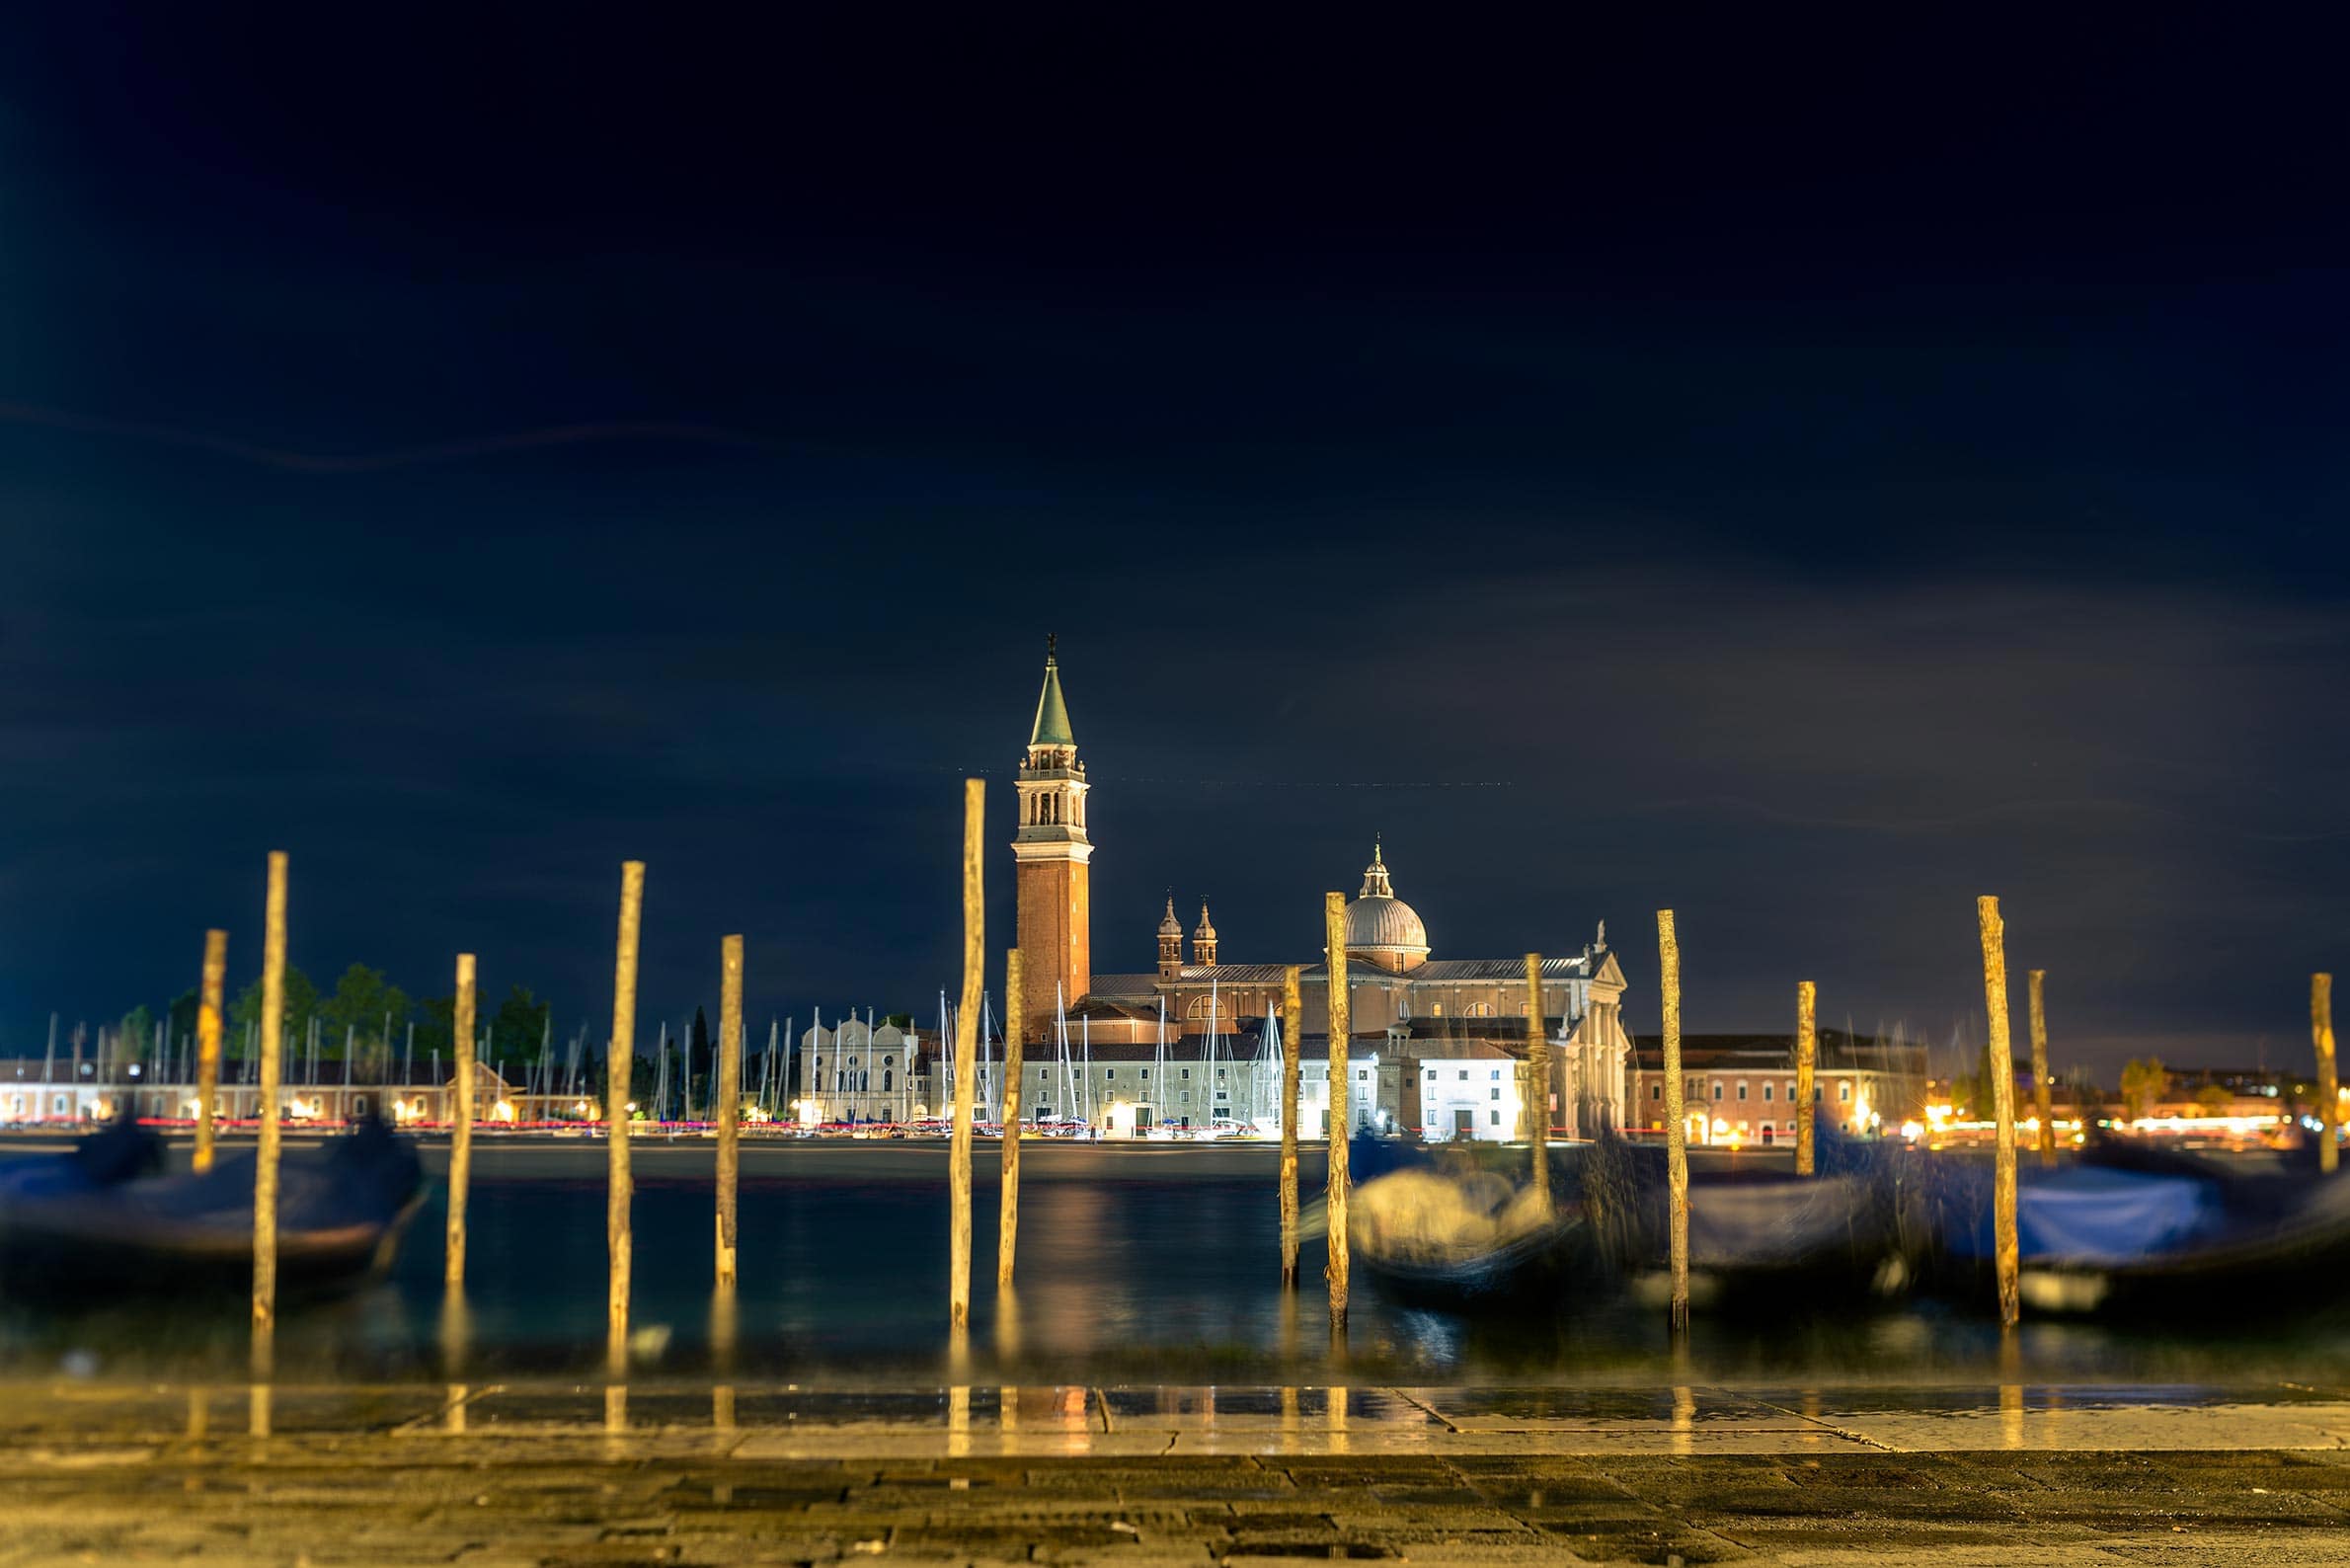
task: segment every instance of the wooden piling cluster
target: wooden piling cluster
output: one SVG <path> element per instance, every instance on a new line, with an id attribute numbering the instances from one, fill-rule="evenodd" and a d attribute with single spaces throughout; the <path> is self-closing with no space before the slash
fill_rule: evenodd
<path id="1" fill-rule="evenodd" d="M 722 993 L 717 1097 L 717 1137 L 715 1284 L 722 1291 L 732 1291 L 737 1283 L 739 1157 L 740 1083 L 743 1025 L 744 937 L 738 934 L 722 937 Z"/>
<path id="2" fill-rule="evenodd" d="M 474 1070 L 476 1052 L 477 988 L 476 954 L 459 954 L 456 958 L 452 1032 L 454 1108 L 451 1119 L 447 1205 L 446 1252 L 444 1280 L 452 1294 L 462 1292 L 465 1273 L 472 1125 L 475 1119 Z"/>
<path id="3" fill-rule="evenodd" d="M 260 1032 L 259 1112 L 260 1120 L 256 1167 L 254 1216 L 251 1372 L 255 1384 L 267 1383 L 273 1373 L 276 1298 L 277 1223 L 280 1148 L 278 1109 L 286 952 L 287 854 L 274 850 L 268 856 Z M 255 1407 L 257 1424 L 267 1428 L 266 1404 Z"/>
<path id="4" fill-rule="evenodd" d="M 2038 1125 L 2037 1146 L 2042 1167 L 2053 1167 L 2057 1162 L 2057 1146 L 2053 1110 L 2053 1098 L 2044 1006 L 2045 970 L 2033 969 L 2028 972 L 2028 1003 L 2035 1115 Z"/>
<path id="5" fill-rule="evenodd" d="M 1279 1210 L 1282 1255 L 1282 1283 L 1286 1289 L 1294 1290 L 1298 1280 L 1298 1132 L 1302 1040 L 1301 973 L 1299 966 L 1287 966 L 1283 973 L 1281 1028 L 1284 1048 L 1280 1112 L 1281 1145 L 1279 1172 Z"/>
<path id="6" fill-rule="evenodd" d="M 1014 1280 L 1018 1214 L 1022 1080 L 1024 1065 L 1025 989 L 1024 956 L 1017 947 L 1006 950 L 1006 1037 L 1002 1091 L 1001 1161 L 997 1284 L 999 1292 L 1009 1290 Z"/>
<path id="7" fill-rule="evenodd" d="M 2320 1128 L 2319 1166 L 2321 1174 L 2333 1174 L 2340 1158 L 2337 1137 L 2340 1121 L 2336 1053 L 2330 1006 L 2331 974 L 2319 973 L 2311 976 L 2311 1010 Z"/>
<path id="8" fill-rule="evenodd" d="M 1552 1122 L 1550 1102 L 1551 1055 L 1544 1023 L 1540 955 L 1530 952 L 1525 955 L 1528 1018 L 1528 1066 L 1526 1107 L 1530 1147 L 1530 1183 L 1538 1193 L 1549 1194 L 1548 1145 Z"/>
<path id="9" fill-rule="evenodd" d="M 227 931 L 214 928 L 206 932 L 197 1017 L 197 1111 L 195 1135 L 194 1170 L 200 1174 L 210 1170 L 213 1163 L 226 959 Z"/>
<path id="10" fill-rule="evenodd" d="M 630 1295 L 633 1243 L 632 1213 L 633 1184 L 630 1165 L 629 1085 L 632 1064 L 645 865 L 640 861 L 624 861 L 616 948 L 613 1016 L 607 1063 L 607 1242 L 608 1246 L 607 1368 L 613 1378 L 625 1377 L 628 1362 Z"/>
<path id="11" fill-rule="evenodd" d="M 1688 1178 L 1685 1118 L 1682 1065 L 1680 956 L 1674 910 L 1658 910 L 1663 1042 L 1663 1058 L 1668 1125 L 1668 1168 L 1671 1288 L 1670 1322 L 1675 1333 L 1686 1332 L 1688 1324 Z"/>
<path id="12" fill-rule="evenodd" d="M 2016 1164 L 2013 1067 L 2002 921 L 1997 897 L 1984 896 L 1977 900 L 1986 990 L 1988 1027 L 1987 1063 L 1992 1076 L 1996 1126 L 1995 1168 L 1995 1244 L 1998 1295 L 2002 1326 L 2015 1326 L 2020 1312 L 2019 1248 L 2016 1213 Z"/>
<path id="13" fill-rule="evenodd" d="M 977 1038 L 983 998 L 984 945 L 983 849 L 985 785 L 983 779 L 966 779 L 962 883 L 962 905 L 964 925 L 963 972 L 960 1005 L 955 1019 L 953 1112 L 950 1151 L 950 1252 L 949 1318 L 951 1330 L 958 1334 L 967 1330 L 970 1316 L 972 1258 L 974 1244 L 972 1144 L 977 1072 Z"/>
<path id="14" fill-rule="evenodd" d="M 1814 1099 L 1817 1061 L 1816 985 L 1811 980 L 1798 982 L 1796 1066 L 1797 1124 L 1796 1167 L 1798 1176 L 1813 1176 L 1816 1172 L 1816 1124 Z"/>
<path id="15" fill-rule="evenodd" d="M 1347 901 L 1344 893 L 1330 892 L 1325 897 L 1329 1085 L 1325 1132 L 1327 1146 L 1327 1223 L 1329 1310 L 1333 1335 L 1343 1333 L 1347 1322 L 1351 1259 L 1348 1220 L 1350 1178 L 1348 1155 L 1351 1005 L 1347 975 L 1345 912 Z"/>

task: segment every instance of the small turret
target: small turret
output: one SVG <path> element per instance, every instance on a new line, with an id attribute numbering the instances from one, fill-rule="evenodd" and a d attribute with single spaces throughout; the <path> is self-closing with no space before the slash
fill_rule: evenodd
<path id="1" fill-rule="evenodd" d="M 1171 890 L 1166 901 L 1165 911 L 1158 928 L 1158 974 L 1161 979 L 1170 980 L 1179 978 L 1182 965 L 1182 946 L 1183 936 L 1180 924 L 1173 911 Z"/>
<path id="2" fill-rule="evenodd" d="M 1204 966 L 1214 966 L 1217 962 L 1216 953 L 1217 935 L 1211 918 L 1207 902 L 1204 898 L 1198 926 L 1193 935 L 1196 962 Z"/>

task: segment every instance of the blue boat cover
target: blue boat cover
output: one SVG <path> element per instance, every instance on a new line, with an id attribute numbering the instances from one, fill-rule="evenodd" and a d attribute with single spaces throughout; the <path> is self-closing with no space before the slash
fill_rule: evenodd
<path id="1" fill-rule="evenodd" d="M 2019 1186 L 2017 1205 L 2019 1252 L 2023 1264 L 2123 1265 L 2193 1246 L 2220 1228 L 2223 1211 L 2214 1183 L 2192 1177 L 2076 1166 L 2027 1180 Z M 1971 1228 L 1953 1238 L 1959 1255 L 1986 1259 L 1994 1253 L 1994 1220 L 1988 1201 Z"/>

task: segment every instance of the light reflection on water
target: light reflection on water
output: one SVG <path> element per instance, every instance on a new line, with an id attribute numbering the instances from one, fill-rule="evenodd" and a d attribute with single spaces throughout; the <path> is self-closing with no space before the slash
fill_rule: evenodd
<path id="1" fill-rule="evenodd" d="M 2030 1322 L 2003 1360 L 1997 1326 L 1970 1311 L 1925 1301 L 1827 1316 L 1794 1309 L 1770 1319 L 1700 1317 L 1684 1353 L 1673 1353 L 1661 1313 L 1620 1297 L 1574 1312 L 1468 1318 L 1396 1306 L 1359 1279 L 1343 1367 L 1328 1357 L 1320 1240 L 1306 1243 L 1297 1294 L 1281 1290 L 1272 1184 L 1251 1167 L 1129 1163 L 1094 1171 L 1074 1149 L 1024 1173 L 1017 1315 L 1003 1322 L 992 1285 L 997 1195 L 986 1182 L 977 1192 L 972 1352 L 981 1375 L 1056 1382 L 1352 1380 L 1416 1382 L 1905 1381 L 2010 1377 L 2189 1381 L 2267 1376 L 2350 1378 L 2340 1323 L 2215 1334 L 2208 1323 L 2179 1334 Z M 711 1190 L 706 1175 L 644 1175 L 636 1196 L 634 1326 L 642 1372 L 875 1380 L 938 1378 L 945 1366 L 946 1193 L 932 1180 L 861 1180 L 834 1162 L 815 1174 L 744 1175 L 741 1208 L 741 1286 L 730 1302 L 712 1292 Z M 554 1178 L 477 1178 L 469 1208 L 469 1282 L 463 1302 L 445 1301 L 439 1275 L 445 1208 L 436 1182 L 387 1282 L 341 1302 L 288 1311 L 278 1334 L 280 1377 L 478 1377 L 536 1372 L 593 1376 L 602 1371 L 605 1264 L 603 1184 L 580 1162 Z M 57 1319 L 11 1313 L 0 1323 L 0 1372 L 233 1377 L 246 1354 L 241 1303 L 178 1303 Z"/>

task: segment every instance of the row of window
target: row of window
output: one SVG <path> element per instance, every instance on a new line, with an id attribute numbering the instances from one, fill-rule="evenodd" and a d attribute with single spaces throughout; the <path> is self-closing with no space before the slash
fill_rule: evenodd
<path id="1" fill-rule="evenodd" d="M 1838 1080 L 1840 1102 L 1849 1103 L 1852 1098 L 1852 1084 L 1850 1080 Z M 1685 1096 L 1692 1100 L 1699 1099 L 1704 1080 L 1691 1079 L 1685 1086 Z M 1716 1102 L 1724 1101 L 1726 1084 L 1719 1079 L 1711 1083 L 1711 1099 Z M 1749 1084 L 1741 1079 L 1735 1085 L 1735 1098 L 1742 1102 L 1749 1099 Z M 1765 1082 L 1761 1085 L 1762 1102 L 1770 1102 L 1773 1098 L 1774 1083 Z M 1796 1085 L 1791 1081 L 1784 1084 L 1784 1099 L 1791 1103 L 1797 1098 Z M 1662 1083 L 1651 1082 L 1651 1101 L 1663 1100 Z M 1814 1103 L 1821 1103 L 1824 1098 L 1824 1085 L 1815 1082 L 1813 1091 Z"/>
<path id="2" fill-rule="evenodd" d="M 1225 1020 L 1260 1015 L 1271 1007 L 1272 999 L 1266 995 L 1235 990 L 1196 995 L 1185 1004 L 1185 1017 L 1204 1020 L 1213 1014 Z M 1497 1003 L 1487 1001 L 1457 1003 L 1454 1016 L 1465 1018 L 1491 1018 L 1497 1016 Z M 1529 1003 L 1521 1000 L 1515 1004 L 1515 1016 L 1524 1017 L 1529 1015 Z M 1445 1005 L 1441 1002 L 1430 1003 L 1430 1017 L 1445 1017 Z"/>
<path id="3" fill-rule="evenodd" d="M 1038 1081 L 1045 1082 L 1058 1069 L 1049 1066 L 1040 1066 L 1035 1069 Z M 1181 1080 L 1189 1080 L 1192 1075 L 1190 1067 L 1179 1068 Z M 1226 1079 L 1227 1069 L 1220 1066 L 1215 1069 L 1217 1081 Z M 1116 1068 L 1104 1068 L 1105 1080 L 1115 1080 Z M 1149 1068 L 1140 1068 L 1139 1079 L 1148 1080 L 1150 1073 Z M 1081 1065 L 1077 1070 L 1084 1070 Z"/>

